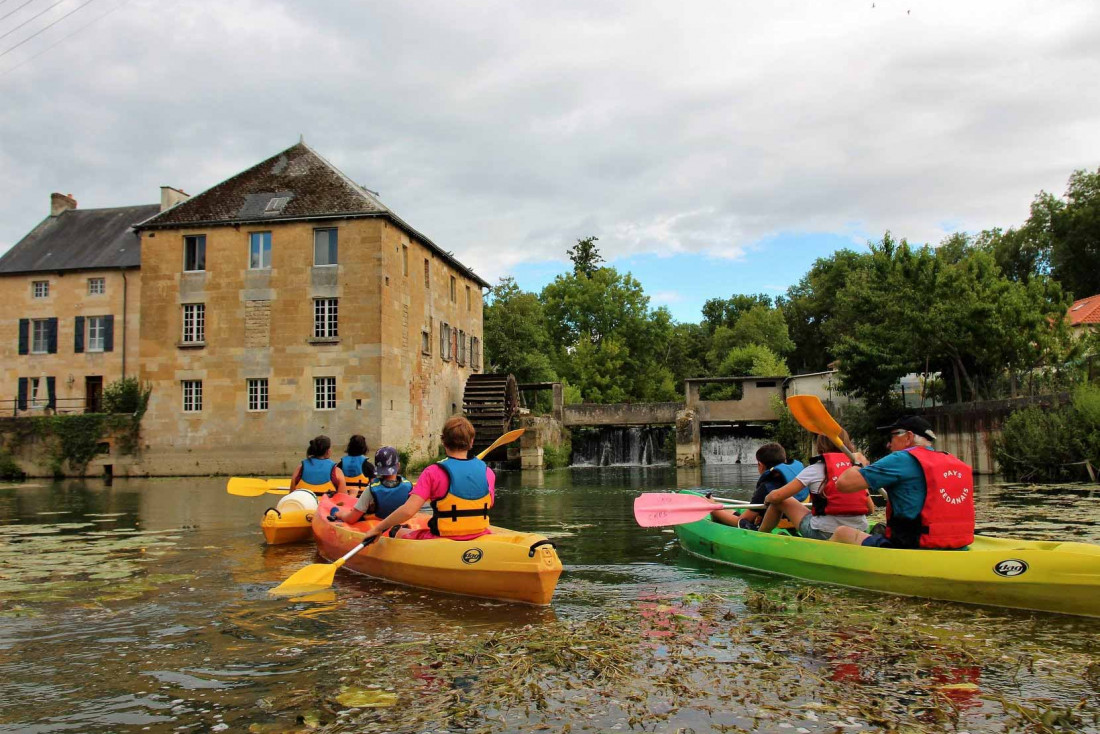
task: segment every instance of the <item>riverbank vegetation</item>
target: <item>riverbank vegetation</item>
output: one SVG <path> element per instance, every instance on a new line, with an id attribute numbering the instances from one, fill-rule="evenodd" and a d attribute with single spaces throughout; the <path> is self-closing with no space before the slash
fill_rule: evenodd
<path id="1" fill-rule="evenodd" d="M 995 445 L 995 454 L 1004 474 L 1014 480 L 1049 482 L 1080 479 L 1087 473 L 1095 481 L 1095 470 L 1100 467 L 1100 386 L 1082 385 L 1073 392 L 1070 399 L 1051 406 L 1032 406 L 1015 412 L 1005 421 L 1000 437 Z"/>

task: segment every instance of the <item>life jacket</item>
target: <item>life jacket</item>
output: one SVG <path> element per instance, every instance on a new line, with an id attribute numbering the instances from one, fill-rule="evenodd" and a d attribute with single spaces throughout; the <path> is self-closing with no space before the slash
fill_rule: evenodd
<path id="1" fill-rule="evenodd" d="M 370 482 L 369 490 L 374 500 L 375 512 L 377 517 L 384 518 L 403 505 L 408 499 L 413 488 L 412 483 L 403 477 L 398 476 L 399 483 L 393 487 L 389 487 L 384 484 L 382 479 L 377 478 Z"/>
<path id="2" fill-rule="evenodd" d="M 926 485 L 925 499 L 918 518 L 908 519 L 893 516 L 892 509 L 888 504 L 886 536 L 901 548 L 959 549 L 970 545 L 974 540 L 975 513 L 973 495 L 973 475 L 970 467 L 950 454 L 923 447 L 914 447 L 906 450 L 918 461 L 923 471 Z"/>
<path id="3" fill-rule="evenodd" d="M 363 467 L 366 460 L 366 456 L 344 456 L 340 461 L 340 466 L 344 474 L 349 494 L 353 492 L 352 488 L 356 488 L 355 494 L 360 495 L 364 489 L 370 485 L 371 479 L 363 474 Z"/>
<path id="4" fill-rule="evenodd" d="M 332 482 L 332 474 L 336 463 L 329 459 L 307 458 L 301 462 L 302 471 L 300 480 L 297 487 L 310 489 L 317 493 L 331 491 L 335 488 Z"/>
<path id="5" fill-rule="evenodd" d="M 868 515 L 869 492 L 865 489 L 857 492 L 845 493 L 837 490 L 837 479 L 853 464 L 844 453 L 830 452 L 814 458 L 814 462 L 819 460 L 824 463 L 826 477 L 822 484 L 820 493 L 810 493 L 813 514 L 817 516 L 828 515 Z"/>
<path id="6" fill-rule="evenodd" d="M 780 484 L 776 488 L 784 486 L 792 481 L 804 469 L 804 465 L 798 460 L 793 460 L 787 463 L 777 464 L 763 474 L 760 480 L 770 479 L 773 471 L 780 476 Z M 804 487 L 793 497 L 801 502 L 805 500 L 808 494 L 808 489 Z"/>
<path id="7" fill-rule="evenodd" d="M 432 501 L 433 516 L 429 521 L 428 527 L 433 534 L 443 537 L 474 535 L 489 530 L 489 509 L 494 502 L 489 489 L 486 463 L 476 458 L 461 460 L 448 458 L 437 463 L 449 477 L 449 492 L 442 498 Z"/>

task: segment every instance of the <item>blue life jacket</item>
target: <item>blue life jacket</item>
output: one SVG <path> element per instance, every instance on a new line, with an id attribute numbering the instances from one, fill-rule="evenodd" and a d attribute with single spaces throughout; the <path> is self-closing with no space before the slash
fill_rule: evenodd
<path id="1" fill-rule="evenodd" d="M 366 461 L 366 457 L 361 455 L 359 456 L 345 456 L 341 459 L 339 464 L 347 482 L 349 488 L 354 487 L 360 489 L 368 485 L 371 476 L 364 477 L 363 467 Z"/>
<path id="2" fill-rule="evenodd" d="M 782 479 L 782 483 L 778 486 L 783 486 L 795 479 L 800 472 L 804 469 L 804 465 L 798 460 L 793 460 L 789 462 L 775 466 L 769 471 L 778 473 Z M 809 491 L 808 487 L 804 487 L 793 497 L 800 502 L 805 501 L 809 495 Z"/>
<path id="3" fill-rule="evenodd" d="M 489 486 L 487 476 L 487 465 L 475 456 L 464 460 L 448 458 L 437 463 L 445 471 L 449 478 L 449 493 L 468 500 L 480 500 L 489 495 Z"/>
<path id="4" fill-rule="evenodd" d="M 446 496 L 431 502 L 433 514 L 428 524 L 429 530 L 435 535 L 446 537 L 476 536 L 489 530 L 489 510 L 493 503 L 487 475 L 487 465 L 478 458 L 461 459 L 447 458 L 437 463 L 449 477 L 449 487 Z"/>
<path id="5" fill-rule="evenodd" d="M 328 489 L 332 489 L 331 480 L 332 472 L 336 465 L 331 459 L 306 458 L 302 463 L 302 469 L 301 482 L 315 488 L 324 486 Z"/>
<path id="6" fill-rule="evenodd" d="M 393 487 L 386 486 L 381 479 L 374 479 L 368 487 L 374 500 L 376 517 L 384 518 L 406 503 L 413 488 L 412 483 L 406 478 L 398 476 L 399 483 Z"/>

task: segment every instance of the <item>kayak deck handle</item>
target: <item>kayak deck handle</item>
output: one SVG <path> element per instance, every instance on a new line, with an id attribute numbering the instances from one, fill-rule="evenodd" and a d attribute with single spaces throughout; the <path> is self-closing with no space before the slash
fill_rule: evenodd
<path id="1" fill-rule="evenodd" d="M 281 512 L 277 508 L 273 507 L 269 507 L 268 509 L 264 511 L 264 516 L 271 512 L 276 512 L 277 517 L 281 519 Z"/>
<path id="2" fill-rule="evenodd" d="M 545 539 L 535 543 L 530 546 L 529 551 L 529 558 L 533 558 L 535 554 L 537 548 L 544 545 L 548 545 L 552 548 L 556 548 L 556 545 L 550 540 Z"/>

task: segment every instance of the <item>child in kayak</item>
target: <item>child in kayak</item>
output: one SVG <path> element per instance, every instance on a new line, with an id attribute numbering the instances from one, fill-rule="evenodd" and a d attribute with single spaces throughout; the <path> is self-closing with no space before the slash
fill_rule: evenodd
<path id="1" fill-rule="evenodd" d="M 358 496 L 363 496 L 363 490 L 367 488 L 375 475 L 375 467 L 365 458 L 368 450 L 367 442 L 364 436 L 356 434 L 351 437 L 346 448 L 345 456 L 339 461 L 337 465 L 345 475 L 345 482 L 349 492 L 353 492 Z"/>
<path id="2" fill-rule="evenodd" d="M 838 528 L 844 526 L 866 532 L 868 525 L 867 516 L 875 510 L 868 492 L 846 494 L 838 491 L 836 485 L 837 478 L 853 464 L 845 454 L 838 452 L 829 437 L 818 435 L 815 440 L 815 451 L 819 454 L 811 459 L 811 464 L 797 475 L 791 482 L 769 493 L 764 502 L 769 505 L 759 529 L 763 532 L 771 532 L 785 515 L 803 537 L 819 540 L 829 540 Z M 861 454 L 856 453 L 846 432 L 842 430 L 840 438 L 861 464 L 867 463 Z M 804 488 L 808 489 L 812 507 L 808 508 L 795 498 Z"/>
<path id="3" fill-rule="evenodd" d="M 357 522 L 369 513 L 384 518 L 400 508 L 408 499 L 413 487 L 410 481 L 399 475 L 400 465 L 398 451 L 392 447 L 382 447 L 376 452 L 374 467 L 375 478 L 371 481 L 366 492 L 362 493 L 352 508 L 344 509 L 333 507 L 328 517 L 331 522 L 337 520 L 347 523 Z"/>
<path id="4" fill-rule="evenodd" d="M 365 534 L 367 538 L 378 536 L 413 517 L 426 502 L 430 502 L 433 512 L 428 529 L 402 530 L 398 537 L 410 539 L 448 538 L 454 540 L 470 540 L 489 533 L 489 510 L 495 501 L 495 473 L 477 457 L 468 457 L 475 435 L 475 430 L 468 420 L 460 415 L 447 420 L 443 428 L 441 438 L 447 457 L 443 460 L 428 467 L 420 476 L 407 501 Z"/>
<path id="5" fill-rule="evenodd" d="M 319 435 L 310 441 L 306 457 L 295 471 L 290 484 L 290 491 L 300 488 L 310 489 L 316 493 L 325 492 L 343 492 L 345 488 L 344 474 L 331 458 L 331 440 L 326 435 Z"/>
<path id="6" fill-rule="evenodd" d="M 787 484 L 804 469 L 802 463 L 796 460 L 788 462 L 785 450 L 779 443 L 767 443 L 758 448 L 756 457 L 759 476 L 751 502 L 758 505 L 764 503 L 764 498 L 772 491 Z M 763 518 L 763 513 L 752 510 L 745 510 L 739 515 L 730 510 L 718 510 L 711 514 L 714 521 L 728 525 L 754 530 L 758 527 Z M 795 496 L 800 501 L 804 501 L 809 491 L 804 491 Z"/>

